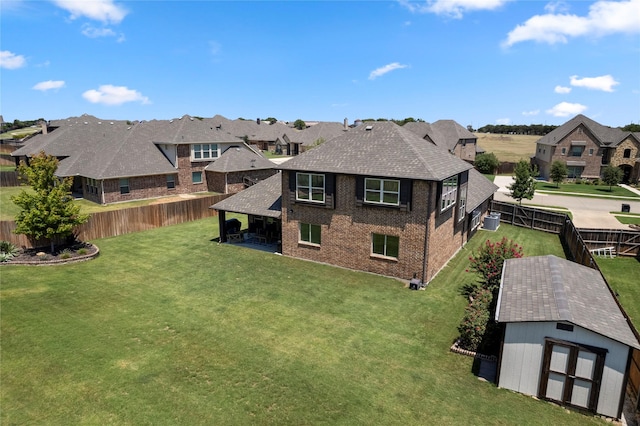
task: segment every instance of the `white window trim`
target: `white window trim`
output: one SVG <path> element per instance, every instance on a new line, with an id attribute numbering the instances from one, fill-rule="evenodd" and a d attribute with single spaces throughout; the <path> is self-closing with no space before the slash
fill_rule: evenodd
<path id="1" fill-rule="evenodd" d="M 191 144 L 191 161 L 197 162 L 198 161 L 211 161 L 216 159 L 219 155 L 219 149 L 218 144 L 214 143 L 203 143 L 201 144 Z M 209 157 L 205 158 L 204 155 L 205 152 L 208 153 Z M 197 158 L 196 153 L 200 153 L 200 158 Z M 200 146 L 200 150 L 196 150 L 196 146 Z M 206 145 L 207 149 L 204 148 Z"/>
<path id="2" fill-rule="evenodd" d="M 370 256 L 373 257 L 397 261 L 399 257 L 399 253 L 400 249 L 399 246 L 399 236 L 389 235 L 385 234 L 371 233 L 371 251 Z M 389 237 L 396 238 L 398 239 L 398 256 L 391 256 L 387 255 L 388 242 L 387 241 Z M 377 235 L 384 237 L 384 254 L 376 253 L 374 251 L 374 237 Z"/>
<path id="3" fill-rule="evenodd" d="M 442 181 L 442 190 L 440 200 L 440 211 L 443 212 L 454 206 L 456 204 L 456 200 L 458 187 L 458 176 L 453 176 Z"/>
<path id="4" fill-rule="evenodd" d="M 466 216 L 466 208 L 467 194 L 468 186 L 465 184 L 460 187 L 460 201 L 458 209 L 458 221 L 462 221 Z"/>
<path id="5" fill-rule="evenodd" d="M 471 228 L 472 230 L 476 229 L 479 225 L 482 214 L 480 210 L 474 210 L 474 211 L 472 214 L 471 224 Z"/>
<path id="6" fill-rule="evenodd" d="M 395 179 L 369 178 L 365 178 L 364 199 L 365 204 L 374 204 L 394 206 L 399 206 L 400 202 L 400 181 Z M 397 182 L 398 191 L 384 191 L 384 182 Z M 373 190 L 367 189 L 367 181 L 378 181 L 380 184 L 380 190 Z M 395 194 L 397 197 L 397 203 L 388 203 L 383 201 L 385 194 Z M 373 201 L 367 200 L 367 193 L 378 194 L 379 201 Z"/>
<path id="7" fill-rule="evenodd" d="M 192 174 L 192 183 L 195 184 L 202 184 L 204 181 L 203 176 L 203 172 L 201 171 L 193 171 Z M 200 173 L 200 181 L 198 182 L 194 181 L 194 174 L 196 173 Z"/>
<path id="8" fill-rule="evenodd" d="M 320 247 L 321 245 L 322 238 L 321 233 L 322 235 L 321 225 L 300 222 L 299 225 L 299 241 L 298 241 L 300 244 L 312 246 L 316 247 Z M 318 227 L 318 228 L 320 232 L 320 243 L 312 242 L 311 239 L 312 230 L 311 227 Z M 308 241 L 303 239 L 302 228 L 303 225 L 308 225 L 309 227 L 309 235 L 307 235 Z"/>
<path id="9" fill-rule="evenodd" d="M 300 201 L 320 204 L 324 204 L 326 199 L 326 177 L 324 174 L 312 173 L 305 173 L 298 172 L 296 175 L 296 200 Z M 313 176 L 322 176 L 322 200 L 313 200 L 313 189 L 320 189 L 320 187 L 313 187 Z M 309 185 L 305 186 L 300 186 L 298 176 L 307 174 L 309 181 Z M 301 188 L 308 190 L 309 198 L 300 198 L 299 193 Z"/>
<path id="10" fill-rule="evenodd" d="M 166 175 L 166 180 L 167 188 L 168 190 L 172 190 L 176 188 L 176 176 L 174 175 Z M 170 183 L 174 184 L 172 185 L 174 186 L 170 186 Z"/>

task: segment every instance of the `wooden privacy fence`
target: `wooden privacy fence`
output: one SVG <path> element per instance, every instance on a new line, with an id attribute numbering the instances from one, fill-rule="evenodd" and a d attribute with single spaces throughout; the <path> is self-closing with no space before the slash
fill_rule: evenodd
<path id="1" fill-rule="evenodd" d="M 230 196 L 229 194 L 213 195 L 185 200 L 96 213 L 92 214 L 88 222 L 76 228 L 76 233 L 81 241 L 86 241 L 146 230 L 158 227 L 177 224 L 215 216 L 217 212 L 208 207 Z M 35 243 L 31 241 L 24 235 L 18 235 L 14 233 L 16 226 L 15 221 L 0 221 L 0 239 L 9 241 L 20 247 L 26 247 L 43 246 L 42 243 Z"/>
<path id="2" fill-rule="evenodd" d="M 640 341 L 640 334 L 625 311 L 596 262 L 590 250 L 605 247 L 614 247 L 616 255 L 623 255 L 640 257 L 640 232 L 636 231 L 596 229 L 577 229 L 568 215 L 550 212 L 534 208 L 496 201 L 492 201 L 490 211 L 500 213 L 500 220 L 516 226 L 525 227 L 551 233 L 559 234 L 565 248 L 570 254 L 575 262 L 597 270 L 601 275 L 619 308 L 637 339 Z M 631 362 L 629 368 L 629 381 L 628 386 L 638 410 L 640 410 L 640 350 L 633 349 Z"/>
<path id="3" fill-rule="evenodd" d="M 18 171 L 0 171 L 0 187 L 6 187 L 19 186 L 20 184 L 18 177 Z"/>
<path id="4" fill-rule="evenodd" d="M 546 232 L 558 234 L 562 232 L 565 222 L 570 218 L 565 214 L 508 203 L 493 200 L 491 204 L 491 212 L 500 213 L 500 218 L 501 222 L 509 223 L 516 226 L 525 227 Z"/>

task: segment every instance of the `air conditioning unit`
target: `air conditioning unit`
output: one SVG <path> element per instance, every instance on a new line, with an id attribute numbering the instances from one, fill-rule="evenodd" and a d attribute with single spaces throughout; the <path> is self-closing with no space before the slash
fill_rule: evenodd
<path id="1" fill-rule="evenodd" d="M 494 231 L 498 229 L 500 222 L 500 213 L 490 213 L 489 215 L 484 218 L 483 225 L 483 229 L 488 230 Z"/>

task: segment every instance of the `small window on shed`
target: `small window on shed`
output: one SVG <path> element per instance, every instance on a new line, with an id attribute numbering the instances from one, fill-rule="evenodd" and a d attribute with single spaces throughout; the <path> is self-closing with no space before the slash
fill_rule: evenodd
<path id="1" fill-rule="evenodd" d="M 566 331 L 573 332 L 574 325 L 562 323 L 557 323 L 556 325 L 556 329 Z"/>

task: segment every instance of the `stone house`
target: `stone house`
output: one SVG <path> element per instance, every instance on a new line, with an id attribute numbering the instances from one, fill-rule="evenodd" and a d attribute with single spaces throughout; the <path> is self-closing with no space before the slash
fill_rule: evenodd
<path id="1" fill-rule="evenodd" d="M 608 164 L 619 167 L 623 170 L 623 183 L 636 182 L 640 179 L 640 133 L 627 132 L 617 128 L 613 128 L 602 125 L 583 115 L 578 115 L 541 138 L 536 143 L 536 152 L 532 160 L 537 166 L 543 179 L 548 179 L 552 163 L 557 160 L 566 163 L 568 170 L 568 178 L 596 179 L 601 177 L 603 168 Z"/>
<path id="2" fill-rule="evenodd" d="M 282 254 L 368 272 L 408 279 L 415 275 L 423 282 L 428 282 L 467 241 L 477 228 L 497 187 L 472 168 L 470 164 L 392 122 L 367 122 L 282 164 L 279 225 Z M 253 205 L 248 204 L 243 194 L 238 194 L 211 207 L 221 212 L 221 239 L 225 241 L 224 210 L 252 215 L 267 211 L 257 197 Z M 270 197 L 264 202 L 274 204 Z"/>

